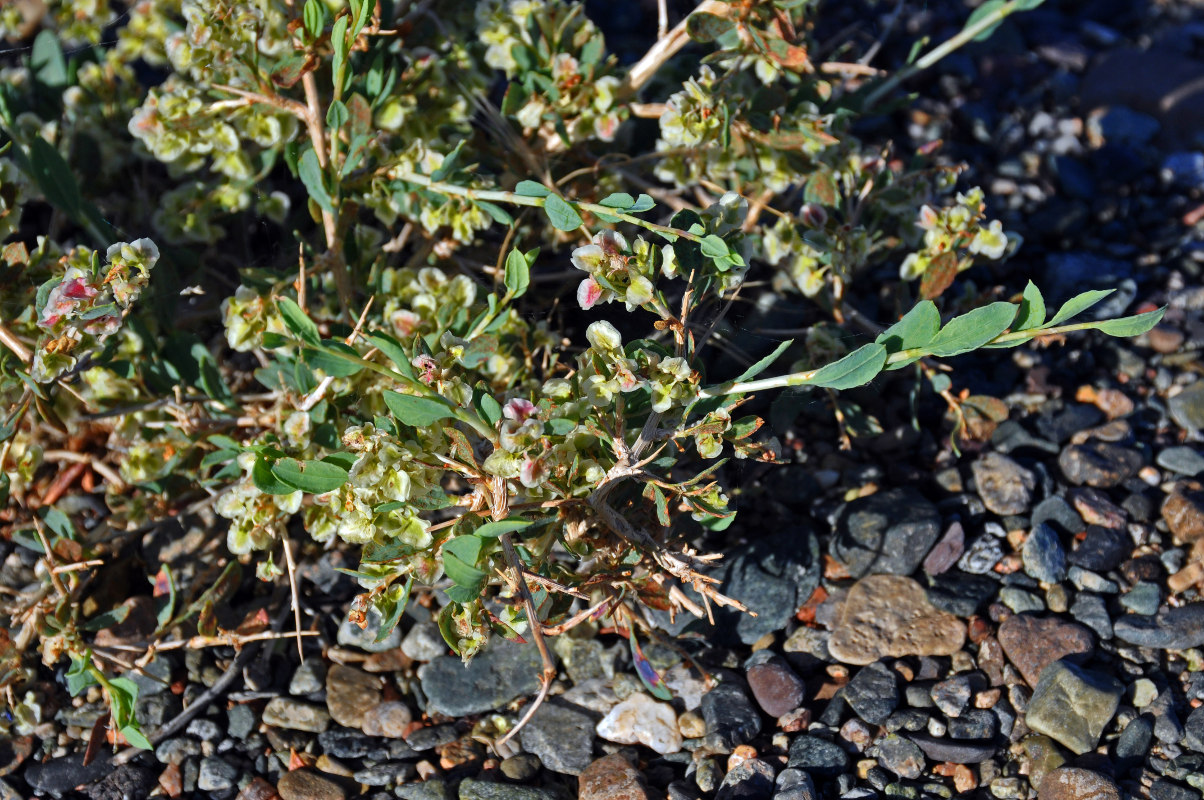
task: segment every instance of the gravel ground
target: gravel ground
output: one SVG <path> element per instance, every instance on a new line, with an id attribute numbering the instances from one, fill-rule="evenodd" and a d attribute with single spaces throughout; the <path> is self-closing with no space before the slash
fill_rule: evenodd
<path id="1" fill-rule="evenodd" d="M 955 388 L 1003 398 L 1009 414 L 978 444 L 950 452 L 940 399 L 921 398 L 914 427 L 905 375 L 849 394 L 884 430 L 843 452 L 825 403 L 804 402 L 788 439 L 799 447 L 785 467 L 746 466 L 728 473 L 742 514 L 736 526 L 699 544 L 728 554 L 717 574 L 758 616 L 719 615 L 716 627 L 690 619 L 659 619 L 664 635 L 641 645 L 674 694 L 671 703 L 652 698 L 636 675 L 628 642 L 585 625 L 553 641 L 561 671 L 550 698 L 516 740 L 494 753 L 484 745 L 538 687 L 535 648 L 501 642 L 466 666 L 449 654 L 432 619 L 440 598 L 418 595 L 394 635 L 382 642 L 344 620 L 355 589 L 339 553 L 316 554 L 302 570 L 302 600 L 311 629 L 302 664 L 290 642 L 160 653 L 141 677 L 138 716 L 157 748 L 124 762 L 105 751 L 85 767 L 82 749 L 105 706 L 96 691 L 72 703 L 49 682 L 35 734 L 0 744 L 0 797 L 319 799 L 550 800 L 897 798 L 987 798 L 1200 800 L 1204 783 L 1204 526 L 1203 229 L 1204 209 L 1204 24 L 1191 4 L 1052 3 L 1002 27 L 995 39 L 951 57 L 914 87 L 923 99 L 875 133 L 917 143 L 941 137 L 949 159 L 969 162 L 966 180 L 988 189 L 990 210 L 1026 238 L 1022 253 L 1006 265 L 969 274 L 979 285 L 1040 283 L 1052 304 L 1086 288 L 1116 288 L 1101 317 L 1169 304 L 1164 324 L 1137 340 L 1082 336 L 1046 347 L 964 357 L 955 362 Z M 902 13 L 897 39 L 951 34 L 966 10 L 936 2 Z M 228 613 L 284 630 L 293 625 L 286 595 Z M 146 557 L 185 564 L 201 537 L 177 534 L 145 542 Z M 140 641 L 154 621 L 149 608 L 135 608 L 108 641 Z M 22 587 L 33 563 L 17 548 L 4 560 L 0 583 Z M 737 318 L 731 334 L 755 350 L 757 321 Z M 864 11 L 851 5 L 824 22 L 837 30 Z M 883 63 L 903 55 L 887 43 Z"/>

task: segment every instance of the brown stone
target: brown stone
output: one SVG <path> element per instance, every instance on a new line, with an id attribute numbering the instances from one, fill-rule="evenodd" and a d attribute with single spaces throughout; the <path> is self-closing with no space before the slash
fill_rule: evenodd
<path id="1" fill-rule="evenodd" d="M 346 794 L 343 788 L 333 781 L 307 769 L 302 769 L 289 772 L 281 776 L 277 786 L 277 790 L 282 800 L 344 800 Z"/>
<path id="2" fill-rule="evenodd" d="M 1172 326 L 1160 323 L 1148 332 L 1147 337 L 1149 345 L 1154 351 L 1163 354 L 1171 354 L 1177 352 L 1183 344 L 1185 337 L 1183 332 Z"/>
<path id="3" fill-rule="evenodd" d="M 1074 490 L 1071 494 L 1071 499 L 1076 510 L 1087 524 L 1116 529 L 1122 528 L 1126 524 L 1127 515 L 1125 511 L 1116 505 L 1101 491 L 1096 489 L 1085 488 Z"/>
<path id="4" fill-rule="evenodd" d="M 238 795 L 236 800 L 279 800 L 280 797 L 275 787 L 260 777 L 255 777 L 251 782 L 246 785 Z"/>
<path id="5" fill-rule="evenodd" d="M 773 717 L 779 717 L 801 705 L 805 697 L 805 687 L 803 682 L 783 659 L 775 658 L 766 662 L 750 667 L 747 672 L 747 681 L 757 702 L 766 713 Z"/>
<path id="6" fill-rule="evenodd" d="M 639 772 L 619 752 L 594 761 L 581 774 L 578 781 L 579 789 L 578 800 L 648 800 L 649 795 L 642 782 Z"/>
<path id="7" fill-rule="evenodd" d="M 1132 413 L 1135 407 L 1133 400 L 1119 390 L 1113 389 L 1102 389 L 1095 395 L 1094 404 L 1110 419 L 1115 419 L 1125 417 Z"/>
<path id="8" fill-rule="evenodd" d="M 382 701 L 382 687 L 380 678 L 353 667 L 335 664 L 330 669 L 326 678 L 327 706 L 332 718 L 339 724 L 351 728 L 360 729 L 366 713 Z"/>
<path id="9" fill-rule="evenodd" d="M 1191 542 L 1204 537 L 1204 495 L 1196 492 L 1181 493 L 1175 492 L 1167 497 L 1162 506 L 1161 513 L 1172 533 L 1176 544 Z"/>
<path id="10" fill-rule="evenodd" d="M 1046 774 L 1039 784 L 1038 800 L 1120 800 L 1120 792 L 1115 783 L 1104 775 L 1089 770 L 1073 767 L 1061 767 Z"/>
<path id="11" fill-rule="evenodd" d="M 829 643 L 829 651 L 837 660 L 849 664 L 865 665 L 886 657 L 896 658 L 909 655 L 950 655 L 961 648 L 965 640 L 965 628 L 960 618 L 931 606 L 922 587 L 915 580 L 899 575 L 870 575 L 857 582 L 850 590 L 842 608 Z"/>
<path id="12" fill-rule="evenodd" d="M 1041 618 L 1025 614 L 1019 614 L 1009 618 L 1000 625 L 998 639 L 1007 657 L 1020 672 L 1029 686 L 1035 687 L 1042 671 L 1047 665 L 1062 658 L 1079 654 L 1087 658 L 1094 650 L 1093 639 L 1090 632 L 1085 626 L 1053 617 Z"/>

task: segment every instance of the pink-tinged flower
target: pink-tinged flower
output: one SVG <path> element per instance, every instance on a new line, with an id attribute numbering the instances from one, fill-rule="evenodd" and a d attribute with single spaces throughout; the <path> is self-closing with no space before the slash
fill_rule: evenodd
<path id="1" fill-rule="evenodd" d="M 392 315 L 391 321 L 398 334 L 404 337 L 408 337 L 414 333 L 419 327 L 422 321 L 421 317 L 417 314 L 411 311 L 405 310 L 399 310 Z"/>
<path id="2" fill-rule="evenodd" d="M 86 282 L 84 278 L 80 277 L 65 281 L 60 285 L 62 295 L 73 300 L 77 300 L 88 299 L 96 296 L 97 290 Z"/>
<path id="3" fill-rule="evenodd" d="M 412 359 L 412 365 L 419 370 L 419 378 L 425 385 L 431 385 L 435 380 L 435 375 L 438 365 L 431 355 L 422 354 Z"/>
<path id="4" fill-rule="evenodd" d="M 609 293 L 603 287 L 591 278 L 586 278 L 579 285 L 577 292 L 577 300 L 580 306 L 583 310 L 587 310 L 591 308 L 599 302 L 604 300 L 604 296 Z"/>
<path id="5" fill-rule="evenodd" d="M 506 403 L 503 409 L 503 414 L 505 418 L 522 422 L 534 415 L 537 411 L 535 404 L 528 400 L 521 398 L 515 398 Z"/>
<path id="6" fill-rule="evenodd" d="M 548 473 L 546 467 L 539 458 L 526 458 L 520 470 L 520 482 L 527 488 L 536 488 L 546 480 Z"/>

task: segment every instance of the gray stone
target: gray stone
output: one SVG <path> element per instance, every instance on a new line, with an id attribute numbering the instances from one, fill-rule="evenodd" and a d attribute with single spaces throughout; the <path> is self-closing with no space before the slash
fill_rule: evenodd
<path id="1" fill-rule="evenodd" d="M 161 764 L 169 764 L 180 765 L 188 758 L 201 755 L 202 750 L 201 743 L 185 737 L 173 737 L 160 742 L 155 750 L 155 757 Z"/>
<path id="2" fill-rule="evenodd" d="M 1028 510 L 1036 484 L 1036 478 L 1032 471 L 1023 467 L 1007 455 L 992 451 L 975 461 L 972 466 L 977 491 L 987 509 L 1000 516 L 1019 515 Z"/>
<path id="3" fill-rule="evenodd" d="M 1075 535 L 1085 528 L 1085 524 L 1078 512 L 1061 496 L 1051 496 L 1038 504 L 1033 510 L 1031 517 L 1031 526 L 1035 527 L 1043 523 L 1051 523 L 1060 533 Z"/>
<path id="4" fill-rule="evenodd" d="M 1085 537 L 1071 553 L 1068 558 L 1069 563 L 1089 570 L 1103 573 L 1115 569 L 1129 556 L 1133 548 L 1133 542 L 1126 531 L 1116 528 L 1109 528 L 1096 525 L 1092 525 L 1087 528 Z"/>
<path id="5" fill-rule="evenodd" d="M 980 763 L 992 759 L 996 752 L 996 748 L 993 742 L 958 741 L 919 734 L 909 734 L 908 738 L 915 742 L 928 758 L 936 762 L 944 762 L 968 764 Z"/>
<path id="6" fill-rule="evenodd" d="M 707 724 L 708 737 L 714 736 L 726 747 L 730 749 L 753 739 L 761 730 L 761 717 L 741 687 L 733 683 L 722 683 L 704 695 L 700 705 L 700 711 Z"/>
<path id="7" fill-rule="evenodd" d="M 958 717 L 968 706 L 972 693 L 971 678 L 967 675 L 956 675 L 936 684 L 931 687 L 930 696 L 933 703 L 948 717 Z"/>
<path id="8" fill-rule="evenodd" d="M 1198 380 L 1170 399 L 1168 403 L 1169 410 L 1174 421 L 1189 432 L 1197 433 L 1204 429 L 1204 380 Z"/>
<path id="9" fill-rule="evenodd" d="M 540 659 L 536 648 L 495 637 L 483 652 L 476 655 L 467 665 L 459 657 L 442 656 L 419 668 L 418 673 L 423 691 L 427 695 L 429 709 L 451 717 L 459 717 L 495 709 L 521 696 L 533 694 L 539 690 Z"/>
<path id="10" fill-rule="evenodd" d="M 1164 690 L 1142 710 L 1154 716 L 1154 737 L 1164 744 L 1177 744 L 1185 737 L 1185 729 L 1178 716 L 1174 698 L 1170 690 Z"/>
<path id="11" fill-rule="evenodd" d="M 778 792 L 774 796 L 774 800 L 818 800 L 819 796 L 813 781 L 808 773 L 800 769 L 794 768 L 788 768 L 778 773 L 775 783 Z"/>
<path id="12" fill-rule="evenodd" d="M 738 764 L 726 774 L 715 796 L 715 800 L 758 800 L 772 795 L 774 787 L 774 767 L 762 759 L 752 758 Z"/>
<path id="13" fill-rule="evenodd" d="M 1066 555 L 1058 535 L 1050 525 L 1042 524 L 1033 528 L 1023 544 L 1022 556 L 1025 572 L 1033 578 L 1046 583 L 1058 583 L 1066 577 Z"/>
<path id="14" fill-rule="evenodd" d="M 284 697 L 277 697 L 269 701 L 263 712 L 263 722 L 270 726 L 287 729 L 319 733 L 326 730 L 330 722 L 330 716 L 326 709 L 312 704 Z"/>
<path id="15" fill-rule="evenodd" d="M 1018 615 L 1028 612 L 1039 612 L 1045 609 L 1044 601 L 1038 595 L 1015 586 L 1005 586 L 1000 591 L 1000 601 Z"/>
<path id="16" fill-rule="evenodd" d="M 427 662 L 448 654 L 449 649 L 440 632 L 437 623 L 432 621 L 417 623 L 412 626 L 402 641 L 401 648 L 404 654 L 415 661 L 422 662 Z"/>
<path id="17" fill-rule="evenodd" d="M 1121 596 L 1120 601 L 1122 606 L 1138 614 L 1151 615 L 1156 613 L 1162 601 L 1161 587 L 1155 583 L 1147 581 L 1139 581 L 1127 592 Z"/>
<path id="18" fill-rule="evenodd" d="M 1070 445 L 1063 450 L 1057 462 L 1068 481 L 1076 485 L 1086 485 L 1099 488 L 1105 488 L 1119 485 L 1135 475 L 1144 463 L 1140 452 L 1114 444 L 1096 441 L 1090 441 L 1081 445 Z"/>
<path id="19" fill-rule="evenodd" d="M 730 562 L 717 573 L 724 593 L 739 600 L 755 613 L 757 617 L 729 608 L 716 609 L 714 634 L 722 644 L 752 644 L 767 634 L 783 630 L 799 606 L 806 601 L 819 583 L 821 575 L 821 560 L 818 540 L 812 530 L 802 527 L 791 527 L 736 549 L 730 556 Z"/>
<path id="20" fill-rule="evenodd" d="M 1115 637 L 1127 643 L 1149 648 L 1172 650 L 1183 650 L 1204 644 L 1204 603 L 1194 603 L 1169 609 L 1154 615 L 1126 615 L 1116 620 L 1113 626 Z"/>
<path id="21" fill-rule="evenodd" d="M 365 767 L 354 772 L 353 779 L 358 783 L 370 786 L 391 786 L 405 782 L 416 775 L 417 770 L 414 764 L 403 762 L 388 762 Z"/>
<path id="22" fill-rule="evenodd" d="M 994 738 L 999 730 L 999 718 L 992 710 L 982 709 L 967 709 L 959 716 L 948 720 L 947 725 L 948 736 L 953 739 L 964 740 L 985 740 Z"/>
<path id="23" fill-rule="evenodd" d="M 300 665 L 294 673 L 289 685 L 289 693 L 296 696 L 304 696 L 320 691 L 325 685 L 327 670 L 325 662 L 318 658 L 310 658 Z"/>
<path id="24" fill-rule="evenodd" d="M 376 641 L 381 629 L 383 618 L 375 606 L 369 606 L 366 617 L 366 626 L 362 629 L 348 618 L 344 618 L 337 632 L 337 644 L 347 647 L 355 647 L 368 653 L 380 653 L 400 647 L 401 635 L 399 627 L 395 627 L 382 641 Z"/>
<path id="25" fill-rule="evenodd" d="M 1192 447 L 1184 446 L 1168 447 L 1159 452 L 1156 458 L 1156 463 L 1162 467 L 1178 474 L 1194 477 L 1204 471 L 1204 455 Z"/>
<path id="26" fill-rule="evenodd" d="M 842 774 L 848 767 L 849 757 L 839 745 L 815 735 L 804 734 L 795 738 L 790 744 L 788 767 L 803 770 L 816 778 L 832 778 Z"/>
<path id="27" fill-rule="evenodd" d="M 1150 800 L 1200 800 L 1200 791 L 1188 787 L 1166 778 L 1162 778 L 1156 781 L 1150 786 L 1149 793 Z"/>
<path id="28" fill-rule="evenodd" d="M 862 668 L 844 688 L 843 693 L 845 700 L 858 716 L 867 722 L 876 725 L 882 725 L 898 705 L 899 697 L 896 674 L 880 661 Z"/>
<path id="29" fill-rule="evenodd" d="M 1193 751 L 1204 753 L 1204 706 L 1200 706 L 1192 711 L 1188 716 L 1184 726 L 1185 732 L 1184 744 Z"/>
<path id="30" fill-rule="evenodd" d="M 191 720 L 186 729 L 188 735 L 207 742 L 215 741 L 221 738 L 223 734 L 222 728 L 214 721 L 202 718 Z"/>
<path id="31" fill-rule="evenodd" d="M 459 800 L 559 800 L 556 793 L 547 789 L 524 787 L 508 784 L 496 783 L 469 778 L 461 783 L 459 789 Z"/>
<path id="32" fill-rule="evenodd" d="M 539 709 L 520 733 L 521 742 L 524 750 L 537 756 L 547 768 L 555 772 L 579 776 L 591 762 L 597 717 L 580 708 L 553 700 L 547 702 Z"/>
<path id="33" fill-rule="evenodd" d="M 239 772 L 237 768 L 221 759 L 214 757 L 201 759 L 197 786 L 201 791 L 218 792 L 229 789 L 234 786 L 238 778 Z"/>
<path id="34" fill-rule="evenodd" d="M 961 571 L 974 575 L 987 575 L 1004 556 L 1002 540 L 994 535 L 984 534 L 973 541 L 967 550 L 959 560 L 957 566 Z"/>
<path id="35" fill-rule="evenodd" d="M 1126 725 L 1117 740 L 1115 753 L 1117 758 L 1131 764 L 1140 763 L 1148 755 L 1153 738 L 1153 724 L 1148 717 L 1142 716 L 1133 719 Z"/>
<path id="36" fill-rule="evenodd" d="M 232 739 L 244 739 L 250 735 L 257 723 L 255 712 L 250 706 L 241 704 L 230 707 L 226 713 L 227 717 L 226 732 Z"/>
<path id="37" fill-rule="evenodd" d="M 970 575 L 959 570 L 928 578 L 927 597 L 930 603 L 937 608 L 960 617 L 969 617 L 977 613 L 995 597 L 1001 587 L 998 581 L 985 575 Z"/>
<path id="38" fill-rule="evenodd" d="M 400 800 L 451 800 L 452 796 L 451 790 L 443 779 L 436 777 L 422 782 L 405 784 L 397 787 L 394 792 Z"/>
<path id="39" fill-rule="evenodd" d="M 879 764 L 899 777 L 912 780 L 920 778 L 923 773 L 926 763 L 924 755 L 920 748 L 912 741 L 896 734 L 889 734 L 881 740 L 877 746 Z"/>
<path id="40" fill-rule="evenodd" d="M 840 515 L 832 542 L 832 555 L 844 564 L 853 577 L 860 578 L 872 572 L 909 575 L 916 570 L 940 535 L 940 517 L 934 505 L 912 488 L 884 490 L 849 502 Z"/>
<path id="41" fill-rule="evenodd" d="M 1112 676 L 1088 670 L 1061 659 L 1052 663 L 1043 670 L 1028 706 L 1025 721 L 1032 730 L 1049 736 L 1079 755 L 1095 748 L 1104 729 L 1114 716 L 1124 691 L 1123 685 Z"/>

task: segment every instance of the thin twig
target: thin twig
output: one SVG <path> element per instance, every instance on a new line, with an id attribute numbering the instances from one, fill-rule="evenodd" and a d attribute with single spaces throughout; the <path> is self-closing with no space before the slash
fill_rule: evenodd
<path id="1" fill-rule="evenodd" d="M 295 624 L 295 629 L 298 635 L 296 639 L 296 646 L 301 663 L 304 663 L 304 657 L 301 638 L 301 612 L 298 588 L 295 570 L 295 565 L 287 535 L 282 537 L 282 542 L 289 582 L 291 599 Z"/>
<path id="2" fill-rule="evenodd" d="M 545 641 L 533 599 L 527 584 L 522 564 L 512 543 L 510 533 L 503 533 L 499 538 L 508 563 L 514 572 L 515 580 L 525 607 L 530 628 L 542 661 L 541 687 L 538 694 L 518 723 L 495 745 L 495 749 L 502 746 L 522 730 L 545 700 L 556 673 L 556 668 Z"/>
<path id="3" fill-rule="evenodd" d="M 654 76 L 660 67 L 690 41 L 687 29 L 688 17 L 696 13 L 706 13 L 725 17 L 731 12 L 731 5 L 720 0 L 704 0 L 691 14 L 684 18 L 671 30 L 666 35 L 662 36 L 632 68 L 629 72 L 621 94 L 627 96 L 633 95 Z"/>

